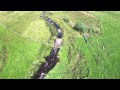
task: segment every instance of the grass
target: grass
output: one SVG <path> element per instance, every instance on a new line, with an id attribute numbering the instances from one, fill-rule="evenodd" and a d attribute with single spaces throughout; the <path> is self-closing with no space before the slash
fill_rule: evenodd
<path id="1" fill-rule="evenodd" d="M 87 78 L 88 76 L 89 71 L 86 58 L 85 55 L 83 58 L 84 53 L 82 53 L 86 50 L 88 53 L 89 49 L 89 48 L 84 41 L 84 40 L 80 34 L 76 31 L 67 23 L 62 20 L 61 16 L 58 15 L 57 17 L 56 13 L 57 13 L 56 11 L 53 15 L 55 16 L 50 15 L 49 17 L 61 26 L 64 32 L 64 38 L 63 45 L 60 52 L 60 56 L 61 62 L 52 70 L 50 72 L 47 76 L 46 79 L 52 78 L 53 79 L 58 78 L 56 79 L 64 78 L 68 79 L 72 78 L 76 79 L 77 78 Z M 72 19 L 69 19 L 70 21 L 73 20 L 73 16 L 72 18 L 71 16 Z M 91 24 L 88 25 L 92 25 L 94 26 L 92 22 Z M 80 50 L 83 49 L 82 51 Z M 84 47 L 85 45 L 85 49 Z M 89 53 L 91 53 L 90 51 Z M 66 16 L 66 13 L 65 14 Z M 84 46 L 81 46 L 82 45 Z"/>
<path id="2" fill-rule="evenodd" d="M 93 68 L 95 69 L 93 70 L 96 70 L 96 67 L 98 67 L 99 73 L 100 73 L 98 78 L 111 78 L 115 79 L 116 78 L 120 78 L 119 66 L 118 63 L 120 62 L 119 59 L 120 58 L 119 55 L 119 42 L 120 42 L 118 38 L 119 38 L 119 31 L 118 29 L 120 28 L 119 23 L 120 23 L 119 20 L 119 14 L 114 14 L 117 12 L 94 12 L 92 13 L 96 15 L 96 16 L 100 18 L 101 22 L 102 35 L 94 41 L 92 42 L 95 43 L 96 41 L 96 45 L 93 46 L 98 48 L 96 49 L 98 49 L 99 50 L 95 51 L 96 50 L 94 47 L 94 49 L 92 48 L 93 51 L 99 55 L 99 57 L 97 57 L 100 61 L 100 65 Z M 91 74 L 90 78 L 94 78 L 96 76 L 91 73 Z M 105 48 L 103 51 L 101 48 L 101 46 L 104 46 Z"/>
<path id="3" fill-rule="evenodd" d="M 24 27 L 24 28 L 19 25 L 21 24 L 16 24 L 14 25 L 15 21 L 13 20 L 12 19 L 9 23 L 9 25 L 13 25 L 14 27 L 4 27 L 8 24 L 5 24 L 5 21 L 1 24 L 0 29 L 0 52 L 2 48 L 4 45 L 7 49 L 8 53 L 7 52 L 8 56 L 6 59 L 6 62 L 3 68 L 0 72 L 0 78 L 4 79 L 8 79 L 13 78 L 11 79 L 20 78 L 30 78 L 30 76 L 32 72 L 31 70 L 33 69 L 34 63 L 39 61 L 39 49 L 42 48 L 49 49 L 47 48 L 52 46 L 46 46 L 44 43 L 48 41 L 50 37 L 49 30 L 46 26 L 45 28 L 45 22 L 37 17 L 39 17 L 40 16 L 35 17 L 39 19 L 35 20 L 31 20 L 31 23 L 30 20 L 28 26 Z M 16 12 L 15 15 L 12 13 L 13 16 L 17 16 L 13 18 L 11 15 L 11 17 L 16 20 L 22 16 L 18 17 L 18 13 L 20 14 L 22 13 L 26 13 L 21 15 L 23 15 L 22 18 L 24 18 L 21 23 L 23 26 L 24 24 L 22 22 L 26 22 L 30 17 L 26 15 L 29 12 Z M 18 29 L 20 30 L 24 29 L 25 30 L 21 33 L 18 33 Z M 31 12 L 31 16 L 33 15 L 34 16 L 36 12 L 32 13 Z M 44 55 L 41 55 L 41 60 L 40 60 L 41 62 Z M 24 16 L 24 14 L 26 18 L 27 17 L 25 20 Z M 38 11 L 37 14 L 40 14 Z M 5 13 L 4 11 L 3 13 Z M 15 27 L 16 29 L 14 29 Z M 44 37 L 44 41 L 43 39 Z M 44 48 L 43 46 L 44 44 Z M 35 28 L 36 27 L 38 28 Z"/>
<path id="4" fill-rule="evenodd" d="M 90 19 L 87 20 L 83 19 L 77 19 L 86 24 L 90 24 L 91 23 L 91 26 L 94 26 L 94 28 L 100 28 L 102 34 L 100 35 L 95 36 L 88 39 L 89 43 L 87 44 L 85 43 L 81 37 L 76 37 L 75 36 L 71 39 L 75 42 L 69 42 L 69 36 L 75 35 L 77 36 L 77 34 L 72 34 L 74 33 L 72 29 L 71 28 L 67 29 L 68 27 L 66 24 L 61 21 L 62 23 L 60 23 L 60 21 L 56 19 L 51 16 L 52 19 L 60 24 L 64 29 L 65 33 L 64 38 L 66 43 L 64 45 L 60 53 L 62 54 L 61 57 L 61 63 L 55 67 L 55 69 L 48 74 L 47 79 L 50 78 L 54 79 L 55 78 L 73 78 L 77 79 L 81 78 L 98 79 L 115 79 L 120 78 L 119 65 L 119 42 L 119 27 L 120 29 L 119 22 L 119 12 L 89 12 L 96 16 L 96 23 L 100 23 L 99 24 L 95 24 L 95 18 L 94 20 Z M 77 61 L 77 54 L 83 57 L 81 59 L 80 57 Z M 69 51 L 68 47 L 72 48 L 71 49 L 71 53 L 67 52 Z M 91 21 L 88 22 L 90 23 L 86 22 L 89 20 L 93 20 Z M 58 17 L 60 18 L 62 16 L 57 16 Z M 55 12 L 54 15 L 56 17 Z M 66 56 L 67 54 L 68 56 L 68 57 Z M 66 31 L 69 30 L 68 32 Z M 73 18 L 72 16 L 71 18 Z M 69 20 L 71 20 L 70 18 Z M 103 48 L 104 46 L 104 50 Z M 63 24 L 63 27 L 62 25 Z M 64 64 L 66 65 L 63 65 Z"/>
<path id="5" fill-rule="evenodd" d="M 37 58 L 35 56 L 37 55 L 39 47 L 39 44 L 38 43 L 34 43 L 27 41 L 24 40 L 24 38 L 21 38 L 13 34 L 7 30 L 3 29 L 5 31 L 1 31 L 4 33 L 0 33 L 1 34 L 0 36 L 1 40 L 0 40 L 3 44 L 1 45 L 5 45 L 7 49 L 8 58 L 7 58 L 5 66 L 4 67 L 1 72 L 0 77 L 1 78 L 26 78 L 22 76 L 24 75 L 24 76 L 28 75 L 28 73 L 30 69 L 31 65 L 30 67 L 31 63 Z"/>
<path id="6" fill-rule="evenodd" d="M 120 12 L 114 12 L 116 11 L 109 12 L 105 11 L 105 12 L 92 11 L 90 12 L 62 11 L 60 12 L 56 11 L 51 12 L 47 14 L 47 16 L 56 22 L 63 29 L 64 33 L 63 41 L 63 45 L 59 53 L 60 58 L 60 62 L 56 65 L 54 69 L 51 70 L 46 77 L 46 79 L 119 79 L 120 77 L 119 65 L 120 59 L 119 61 L 120 56 L 119 47 L 120 42 L 119 37 L 120 37 L 119 32 L 120 16 Z M 0 12 L 0 63 L 3 67 L 0 72 L 0 78 L 13 78 L 11 79 L 20 78 L 30 78 L 30 77 L 37 68 L 36 64 L 40 65 L 40 64 L 45 61 L 43 57 L 48 55 L 53 45 L 53 39 L 49 38 L 51 37 L 51 33 L 48 29 L 54 30 L 54 27 L 51 26 L 47 24 L 44 20 L 39 18 L 41 12 L 21 12 L 17 11 L 19 12 Z M 74 26 L 76 22 L 80 22 L 86 24 L 87 26 L 91 26 L 97 31 L 101 32 L 101 33 L 94 36 L 88 38 L 88 43 L 85 43 L 85 42 L 82 35 L 73 29 L 72 26 Z M 3 64 L 3 56 L 3 47 L 6 47 L 6 52 L 7 52 L 5 60 L 6 61 L 4 65 Z M 69 19 L 69 23 L 64 21 L 63 18 L 65 18 Z M 45 44 L 47 43 L 48 45 Z"/>

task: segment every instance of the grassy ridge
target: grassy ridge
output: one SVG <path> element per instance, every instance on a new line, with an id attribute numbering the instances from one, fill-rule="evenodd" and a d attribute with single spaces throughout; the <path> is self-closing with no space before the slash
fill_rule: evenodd
<path id="1" fill-rule="evenodd" d="M 64 14 L 64 12 L 60 14 L 60 12 L 54 12 L 53 15 L 48 16 L 58 24 L 60 25 L 63 30 L 64 34 L 63 40 L 63 45 L 59 54 L 60 54 L 60 56 L 61 62 L 52 70 L 50 72 L 47 76 L 46 78 L 48 79 L 51 78 L 53 79 L 58 78 L 58 79 L 63 78 L 76 78 L 74 79 L 79 78 L 88 78 L 89 72 L 90 71 L 88 67 L 89 65 L 88 66 L 88 61 L 85 55 L 87 53 L 89 53 L 89 58 L 91 57 L 91 53 L 89 47 L 85 42 L 82 36 L 78 32 L 73 29 L 71 25 L 67 23 L 62 20 L 63 16 L 67 18 L 72 17 L 68 20 L 70 20 L 70 23 L 75 24 L 75 22 L 79 21 L 84 23 L 88 25 L 90 25 L 96 28 L 100 28 L 96 26 L 100 23 L 96 22 L 99 20 L 96 19 L 83 16 L 81 15 L 84 15 L 80 13 L 75 14 L 77 13 L 71 12 L 65 12 Z M 82 17 L 89 19 L 91 21 L 96 21 L 91 23 L 86 23 L 86 21 L 84 21 Z M 80 19 L 76 20 L 76 17 L 79 14 Z"/>
<path id="2" fill-rule="evenodd" d="M 95 19 L 90 22 L 93 23 L 92 26 L 96 26 L 101 28 L 101 34 L 101 35 L 96 36 L 89 38 L 89 42 L 87 45 L 81 37 L 74 37 L 78 35 L 73 33 L 71 28 L 67 29 L 70 30 L 67 32 L 66 24 L 62 22 L 61 24 L 60 21 L 52 17 L 50 18 L 54 19 L 54 21 L 58 22 L 61 26 L 62 27 L 64 28 L 65 32 L 64 38 L 66 39 L 64 46 L 62 48 L 60 55 L 61 59 L 61 63 L 58 64 L 53 71 L 52 71 L 48 74 L 47 78 L 88 78 L 100 79 L 109 78 L 120 78 L 119 65 L 119 52 L 119 41 L 120 43 L 119 36 L 119 28 L 120 28 L 119 24 L 120 18 L 119 19 L 120 13 L 118 12 L 90 12 L 98 18 L 96 21 L 97 23 L 99 20 L 100 24 L 96 25 L 95 22 L 94 21 Z M 71 39 L 75 42 L 69 43 L 72 41 L 69 41 L 69 36 L 76 35 Z M 84 19 L 85 20 L 77 19 L 80 20 L 82 22 L 87 23 L 85 22 L 89 23 Z M 62 15 L 65 16 L 65 15 L 61 14 L 60 14 L 61 16 L 59 17 L 59 13 L 57 17 L 62 18 L 61 17 Z M 70 18 L 67 16 L 69 14 L 66 14 L 66 18 Z M 75 21 L 73 19 L 71 20 Z M 63 23 L 63 27 L 62 25 Z M 101 25 L 101 27 L 99 26 Z M 56 18 L 56 15 L 55 16 Z M 71 17 L 72 18 L 74 17 Z M 72 32 L 72 35 L 71 34 Z M 67 55 L 69 56 L 66 56 Z"/>
<path id="3" fill-rule="evenodd" d="M 120 43 L 119 36 L 119 31 L 118 29 L 120 28 L 119 23 L 120 23 L 119 21 L 120 19 L 118 18 L 119 16 L 120 15 L 115 12 L 94 12 L 92 13 L 96 15 L 96 16 L 100 18 L 101 22 L 102 35 L 92 42 L 97 44 L 93 46 L 98 48 L 97 49 L 93 48 L 92 49 L 93 52 L 98 54 L 97 58 L 100 64 L 93 68 L 93 69 L 97 71 L 94 73 L 99 73 L 97 77 L 96 78 L 120 78 L 119 65 L 119 61 L 120 63 L 119 58 L 120 58 L 119 55 L 119 41 Z M 92 72 L 90 78 L 95 78 L 96 75 L 95 76 Z M 102 50 L 102 45 L 105 48 L 103 49 Z M 96 50 L 98 51 L 95 51 Z"/>

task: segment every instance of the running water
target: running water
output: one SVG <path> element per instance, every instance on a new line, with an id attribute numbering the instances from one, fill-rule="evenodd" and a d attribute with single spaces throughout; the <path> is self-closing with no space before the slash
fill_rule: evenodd
<path id="1" fill-rule="evenodd" d="M 55 26 L 53 27 L 55 27 L 57 32 L 58 32 L 57 38 L 55 39 L 54 46 L 51 50 L 49 55 L 46 57 L 45 58 L 46 62 L 42 63 L 41 65 L 31 78 L 34 79 L 44 79 L 44 77 L 48 74 L 50 70 L 54 68 L 56 65 L 58 61 L 59 63 L 59 58 L 58 53 L 61 47 L 62 43 L 62 38 L 63 34 L 62 30 L 58 24 L 57 24 L 49 18 L 44 18 L 46 13 L 46 11 L 43 11 L 42 15 L 40 17 L 44 19 L 46 22 L 51 24 Z"/>

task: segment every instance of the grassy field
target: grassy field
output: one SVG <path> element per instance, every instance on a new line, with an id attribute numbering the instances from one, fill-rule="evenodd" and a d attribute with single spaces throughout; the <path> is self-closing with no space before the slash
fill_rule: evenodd
<path id="1" fill-rule="evenodd" d="M 119 57 L 120 59 L 119 52 L 120 54 L 119 49 L 120 42 L 119 37 L 119 31 L 120 25 L 119 27 L 120 21 L 120 12 L 91 12 L 95 15 L 99 18 L 100 18 L 101 24 L 102 35 L 98 37 L 95 41 L 92 42 L 97 44 L 93 47 L 97 47 L 97 51 L 94 50 L 96 50 L 95 48 L 91 48 L 93 52 L 98 54 L 98 55 L 97 59 L 99 60 L 99 64 L 92 68 L 95 71 L 96 69 L 96 72 L 93 73 L 91 72 L 90 78 L 112 78 L 112 79 L 116 78 L 120 78 L 119 65 L 120 62 Z M 104 48 L 104 50 L 103 50 L 99 47 L 103 46 Z M 92 65 L 92 62 L 91 63 Z"/>
<path id="2" fill-rule="evenodd" d="M 6 78 L 10 79 L 19 78 L 30 78 L 31 72 L 32 74 L 31 70 L 33 69 L 34 64 L 38 63 L 40 58 L 41 62 L 43 57 L 43 56 L 47 54 L 45 50 L 44 49 L 45 47 L 49 50 L 51 46 L 46 46 L 44 43 L 48 41 L 50 37 L 49 30 L 45 25 L 45 24 L 44 20 L 39 19 L 39 16 L 40 12 L 11 12 L 10 16 L 8 13 L 5 17 L 6 12 L 1 12 L 3 15 L 0 16 L 1 20 L 0 33 L 0 53 L 1 51 L 0 58 L 0 66 L 1 64 L 0 73 L 0 78 Z M 6 57 L 4 61 L 2 55 L 3 57 L 3 47 L 6 47 L 6 51 L 7 49 L 5 56 Z M 38 19 L 31 19 L 30 16 L 30 14 L 32 18 L 32 16 Z M 10 19 L 8 23 L 7 19 L 7 17 Z M 21 23 L 17 23 L 17 21 L 21 21 Z M 38 56 L 41 55 L 41 58 Z M 28 16 L 25 14 L 29 14 Z M 31 20 L 27 19 L 30 18 Z M 28 20 L 29 22 L 29 23 L 27 22 Z M 9 18 L 11 17 L 12 19 Z M 18 32 L 20 31 L 21 33 Z M 44 51 L 41 51 L 42 50 Z"/>
<path id="3" fill-rule="evenodd" d="M 102 12 L 94 11 L 88 12 L 64 11 L 58 12 L 60 11 L 52 11 L 47 13 L 47 16 L 51 18 L 53 20 L 58 24 L 60 25 L 64 32 L 63 43 L 63 45 L 59 53 L 60 58 L 60 62 L 58 63 L 57 64 L 55 68 L 50 71 L 46 77 L 46 79 L 112 79 L 116 79 L 120 78 L 119 64 L 120 60 L 119 51 L 120 39 L 119 41 L 120 34 L 119 36 L 120 20 L 120 12 L 106 12 L 108 11 Z M 34 72 L 37 68 L 37 64 L 38 65 L 45 61 L 43 57 L 48 55 L 53 45 L 53 40 L 54 40 L 51 36 L 49 29 L 50 28 L 48 24 L 41 18 L 39 18 L 41 11 L 39 13 L 38 11 L 34 12 L 35 11 L 22 12 L 16 11 L 18 12 L 5 12 L 1 11 L 0 14 L 0 69 L 0 78 L 2 79 L 6 78 L 8 79 L 25 78 L 23 79 L 29 78 Z M 87 39 L 89 43 L 85 43 L 82 34 L 76 31 L 72 28 L 75 24 L 76 22 L 80 22 L 85 24 L 88 26 L 92 26 L 95 30 L 99 32 L 100 33 Z M 70 22 L 68 23 L 63 20 L 63 18 L 67 18 Z"/>

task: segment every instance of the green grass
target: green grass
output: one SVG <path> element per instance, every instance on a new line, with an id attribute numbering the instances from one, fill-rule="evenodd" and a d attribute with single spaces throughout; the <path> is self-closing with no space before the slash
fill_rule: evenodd
<path id="1" fill-rule="evenodd" d="M 0 40 L 3 44 L 1 45 L 5 45 L 7 49 L 8 53 L 7 52 L 8 56 L 8 59 L 7 57 L 6 63 L 2 71 L 1 70 L 0 78 L 26 78 L 22 76 L 26 76 L 28 78 L 26 75 L 28 75 L 28 73 L 32 64 L 31 64 L 36 58 L 38 52 L 39 46 L 39 44 L 38 43 L 34 43 L 24 40 L 24 38 L 19 37 L 15 35 L 8 31 L 9 30 L 3 29 L 3 30 L 1 29 L 0 31 L 3 33 L 0 33 Z"/>
<path id="2" fill-rule="evenodd" d="M 91 56 L 91 51 L 90 53 L 89 48 L 84 41 L 83 37 L 76 31 L 67 23 L 63 21 L 61 17 L 62 17 L 61 14 L 59 14 L 58 15 L 56 11 L 53 15 L 54 16 L 50 15 L 49 17 L 53 20 L 60 25 L 64 32 L 63 45 L 60 51 L 60 61 L 61 59 L 60 63 L 58 63 L 54 69 L 50 71 L 51 72 L 47 75 L 46 79 L 54 79 L 58 78 L 56 79 L 64 78 L 68 79 L 72 78 L 74 79 L 79 78 L 77 79 L 82 78 L 87 78 L 88 76 L 89 70 L 87 62 L 87 59 L 84 52 L 86 51 L 86 53 L 88 52 Z M 95 22 L 93 23 L 89 23 L 89 26 L 90 25 L 95 27 L 93 24 L 97 24 L 95 25 L 100 24 Z M 73 19 L 68 19 L 71 21 L 76 18 L 72 17 L 76 15 L 75 13 L 71 18 Z M 62 15 L 67 15 L 65 11 L 65 13 L 62 13 Z M 88 23 L 84 21 L 85 24 L 88 24 Z M 69 14 L 68 15 L 71 15 L 68 11 Z M 71 12 L 72 14 L 75 12 Z M 96 27 L 97 29 L 98 28 L 100 27 Z M 82 19 L 81 22 L 83 22 Z M 93 20 L 95 21 L 94 18 Z"/>
<path id="3" fill-rule="evenodd" d="M 64 23 L 61 20 L 61 24 L 60 21 L 56 19 L 51 16 L 52 19 L 60 24 L 63 28 L 65 32 L 64 39 L 65 42 L 60 53 L 61 59 L 61 63 L 55 67 L 55 69 L 48 74 L 47 79 L 50 78 L 54 79 L 55 78 L 81 78 L 100 79 L 113 79 L 120 78 L 119 65 L 119 42 L 120 42 L 119 37 L 119 30 L 120 26 L 119 25 L 120 13 L 118 12 L 90 12 L 98 18 L 95 24 L 95 19 L 86 19 L 87 18 L 80 20 L 82 19 L 79 19 L 80 21 L 86 23 L 84 24 L 91 24 L 91 26 L 94 26 L 94 28 L 100 28 L 102 34 L 100 35 L 95 36 L 88 39 L 89 43 L 87 44 L 85 43 L 81 37 L 76 38 L 77 34 L 73 34 L 74 32 L 71 28 L 67 28 L 69 27 Z M 69 42 L 69 38 L 68 40 L 69 34 L 70 36 L 75 35 L 75 36 L 71 39 L 75 42 Z M 82 56 L 82 58 L 79 58 L 77 61 L 77 54 Z M 69 51 L 68 47 L 71 47 L 71 53 L 67 52 Z M 67 32 L 68 29 L 71 32 Z M 103 46 L 106 49 L 102 49 Z M 58 18 L 59 16 L 59 15 L 57 16 Z M 67 54 L 68 56 L 68 57 L 66 56 Z M 55 16 L 57 15 L 53 15 Z M 72 16 L 71 18 L 73 18 Z M 70 18 L 69 20 L 71 20 Z M 63 23 L 63 27 L 62 25 Z M 99 24 L 96 24 L 97 23 Z M 79 45 L 76 45 L 77 44 Z"/>
<path id="4" fill-rule="evenodd" d="M 30 13 L 30 14 L 34 16 L 39 19 L 34 20 L 34 19 L 30 21 L 29 19 L 30 18 L 28 14 L 28 12 L 16 12 L 10 16 L 13 18 L 10 20 L 9 25 L 11 25 L 14 27 L 8 26 L 10 27 L 4 27 L 8 24 L 3 23 L 6 22 L 1 23 L 0 30 L 0 52 L 1 51 L 3 46 L 5 46 L 6 47 L 8 52 L 7 53 L 6 63 L 4 64 L 3 68 L 0 72 L 0 78 L 13 78 L 11 79 L 20 78 L 30 78 L 30 76 L 32 73 L 32 71 L 31 71 L 34 67 L 32 66 L 36 66 L 33 64 L 37 64 L 34 62 L 37 62 L 42 61 L 45 54 L 47 54 L 46 52 L 43 54 L 40 53 L 39 49 L 41 48 L 45 49 L 42 51 L 46 51 L 49 52 L 46 50 L 50 49 L 51 46 L 46 46 L 45 43 L 46 41 L 47 43 L 50 37 L 49 28 L 47 28 L 44 20 L 38 18 L 40 13 L 38 11 L 36 16 L 35 16 L 36 12 Z M 14 20 L 17 20 L 18 18 L 22 18 L 21 17 L 22 16 L 23 19 L 20 21 L 22 22 L 19 24 L 16 23 L 16 25 Z M 27 22 L 27 24 L 24 28 L 23 26 L 22 28 L 20 24 L 22 24 L 24 27 L 24 24 L 25 23 L 21 23 L 23 22 Z M 21 33 L 20 32 L 19 34 L 17 29 L 21 30 Z M 18 13 L 21 14 L 20 17 L 18 16 Z M 39 58 L 39 54 L 41 54 L 41 58 Z M 22 31 L 23 28 L 24 31 Z M 5 13 L 4 11 L 3 14 Z M 29 21 L 28 23 L 27 21 Z M 15 17 L 12 17 L 13 16 Z"/>
<path id="5" fill-rule="evenodd" d="M 97 44 L 93 46 L 97 48 L 95 49 L 96 48 L 91 48 L 93 52 L 98 54 L 99 56 L 96 58 L 99 60 L 100 64 L 95 66 L 95 67 L 92 68 L 97 71 L 98 68 L 99 73 L 99 75 L 97 78 L 120 78 L 119 65 L 119 61 L 120 63 L 119 58 L 120 58 L 119 55 L 120 51 L 119 53 L 119 42 L 120 44 L 119 35 L 119 31 L 120 25 L 119 27 L 120 21 L 119 23 L 120 18 L 118 18 L 119 16 L 120 15 L 115 12 L 94 12 L 92 13 L 96 15 L 96 16 L 100 18 L 101 22 L 102 35 L 100 37 L 92 42 Z M 94 78 L 95 76 L 92 72 L 90 77 L 89 75 L 90 78 Z M 100 49 L 102 48 L 103 45 L 105 48 L 104 50 Z M 95 72 L 97 73 L 98 73 L 98 72 Z"/>
<path id="6" fill-rule="evenodd" d="M 119 79 L 120 77 L 119 65 L 120 59 L 119 45 L 120 43 L 119 37 L 120 37 L 119 33 L 120 23 L 120 12 L 107 12 L 89 11 L 86 15 L 86 12 L 79 12 L 73 11 L 75 12 L 61 11 L 62 12 L 56 11 L 51 11 L 51 13 L 48 13 L 47 16 L 56 22 L 63 29 L 64 33 L 63 41 L 63 45 L 59 53 L 60 58 L 60 62 L 55 66 L 55 68 L 50 71 L 46 77 L 46 79 Z M 13 78 L 11 79 L 20 78 L 30 78 L 30 77 L 34 72 L 37 68 L 36 64 L 40 65 L 40 64 L 45 61 L 43 57 L 48 55 L 53 45 L 53 39 L 49 37 L 51 36 L 49 29 L 50 29 L 50 27 L 53 32 L 55 28 L 50 25 L 46 24 L 45 20 L 39 18 L 41 12 L 37 12 L 30 11 L 26 12 L 0 12 L 0 64 L 4 67 L 3 68 L 0 72 L 0 78 Z M 85 43 L 85 42 L 82 35 L 73 29 L 72 26 L 74 26 L 76 22 L 80 22 L 86 24 L 87 26 L 91 26 L 97 31 L 101 32 L 101 33 L 91 37 L 87 39 L 89 43 Z M 4 66 L 2 61 L 4 57 L 1 57 L 3 54 L 3 47 L 6 47 L 6 61 Z M 70 22 L 69 23 L 64 21 L 63 18 L 67 18 Z M 45 44 L 48 43 L 48 45 Z M 56 35 L 55 33 L 54 36 Z"/>

